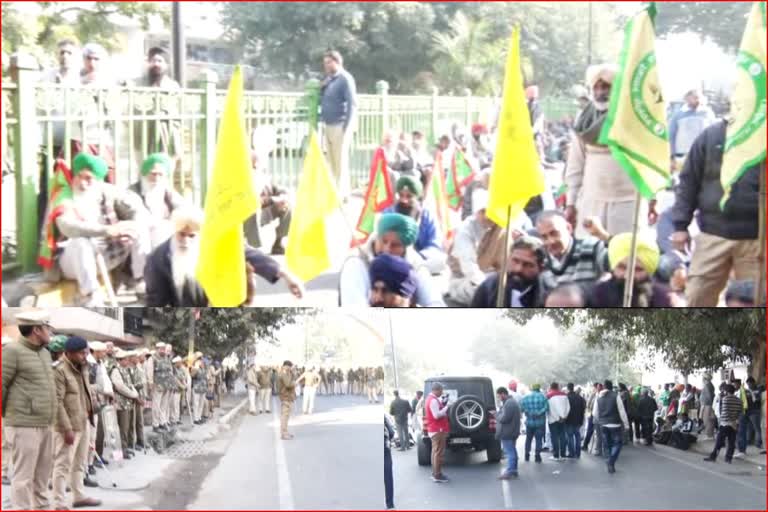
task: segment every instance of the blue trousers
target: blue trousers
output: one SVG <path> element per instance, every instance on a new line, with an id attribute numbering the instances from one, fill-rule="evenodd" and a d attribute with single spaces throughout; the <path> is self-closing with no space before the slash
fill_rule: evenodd
<path id="1" fill-rule="evenodd" d="M 565 428 L 567 455 L 569 457 L 576 458 L 580 458 L 581 448 L 581 443 L 580 426 L 576 425 L 566 425 Z"/>
<path id="2" fill-rule="evenodd" d="M 526 430 L 525 453 L 527 457 L 530 453 L 532 441 L 535 438 L 536 443 L 535 448 L 535 456 L 540 457 L 542 446 L 545 428 L 543 424 L 542 426 L 535 427 L 526 426 Z"/>
<path id="3" fill-rule="evenodd" d="M 563 422 L 549 423 L 552 446 L 552 455 L 558 458 L 565 457 L 566 445 L 565 423 Z"/>
<path id="4" fill-rule="evenodd" d="M 394 508 L 394 492 L 393 473 L 391 452 L 389 448 L 385 446 L 384 451 L 384 478 L 385 490 L 386 508 Z"/>
<path id="5" fill-rule="evenodd" d="M 608 427 L 600 426 L 603 442 L 603 454 L 609 458 L 607 462 L 609 466 L 614 466 L 620 454 L 623 442 L 623 433 L 621 427 Z"/>
<path id="6" fill-rule="evenodd" d="M 510 440 L 501 440 L 501 445 L 503 450 L 507 457 L 507 467 L 504 474 L 516 474 L 518 471 L 518 456 L 516 446 L 517 438 Z"/>

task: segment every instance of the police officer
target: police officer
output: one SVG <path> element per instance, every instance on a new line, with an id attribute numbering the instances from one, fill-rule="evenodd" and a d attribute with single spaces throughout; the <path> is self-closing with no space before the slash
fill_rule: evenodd
<path id="1" fill-rule="evenodd" d="M 117 362 L 112 368 L 110 372 L 110 378 L 112 382 L 115 398 L 115 405 L 119 430 L 121 438 L 121 445 L 124 459 L 129 459 L 133 457 L 133 452 L 128 449 L 129 443 L 129 433 L 133 419 L 134 403 L 139 400 L 139 395 L 132 383 L 129 372 L 130 358 L 131 353 L 118 349 L 114 356 Z"/>
<path id="2" fill-rule="evenodd" d="M 291 361 L 285 360 L 278 376 L 277 380 L 278 388 L 278 393 L 281 403 L 281 439 L 286 440 L 293 439 L 294 436 L 288 432 L 288 424 L 290 413 L 296 398 L 296 381 L 293 374 L 293 365 Z"/>

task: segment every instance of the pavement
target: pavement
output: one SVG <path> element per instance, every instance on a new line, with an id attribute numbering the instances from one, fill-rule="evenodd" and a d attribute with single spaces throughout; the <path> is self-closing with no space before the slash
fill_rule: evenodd
<path id="1" fill-rule="evenodd" d="M 624 446 L 616 466 L 616 474 L 608 475 L 603 459 L 583 453 L 580 460 L 557 462 L 549 460 L 549 453 L 543 453 L 543 463 L 523 462 L 524 438 L 518 441 L 519 475 L 518 480 L 502 481 L 496 480 L 505 464 L 488 464 L 484 453 L 447 453 L 445 473 L 451 480 L 446 484 L 433 483 L 430 479 L 430 467 L 418 467 L 415 447 L 406 452 L 393 451 L 393 467 L 395 483 L 395 506 L 401 510 L 485 510 L 518 509 L 549 510 L 565 509 L 576 510 L 719 510 L 766 510 L 765 455 L 759 465 L 749 461 L 735 461 L 729 465 L 720 460 L 717 464 L 703 463 L 701 452 L 683 451 L 664 446 Z"/>
<path id="2" fill-rule="evenodd" d="M 274 398 L 271 414 L 243 415 L 230 446 L 218 464 L 201 483 L 198 495 L 189 505 L 188 509 L 226 510 L 365 510 L 384 508 L 382 475 L 383 455 L 380 444 L 382 405 L 369 403 L 363 396 L 317 396 L 315 412 L 310 415 L 299 414 L 300 402 L 296 402 L 288 428 L 296 437 L 286 442 L 280 439 L 279 401 Z"/>

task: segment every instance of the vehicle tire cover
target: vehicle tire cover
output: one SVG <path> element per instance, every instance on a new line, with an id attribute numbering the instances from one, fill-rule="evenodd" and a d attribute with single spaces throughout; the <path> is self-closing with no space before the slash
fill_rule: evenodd
<path id="1" fill-rule="evenodd" d="M 456 402 L 450 406 L 449 415 L 448 413 L 453 431 L 474 432 L 482 428 L 487 422 L 487 416 L 486 409 L 481 399 L 474 395 L 466 395 L 458 398 Z"/>

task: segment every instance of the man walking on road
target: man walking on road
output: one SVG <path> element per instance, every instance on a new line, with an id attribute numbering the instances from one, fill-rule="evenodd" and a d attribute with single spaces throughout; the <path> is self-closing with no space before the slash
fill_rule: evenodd
<path id="1" fill-rule="evenodd" d="M 735 395 L 736 389 L 732 384 L 725 385 L 725 394 L 721 399 L 719 405 L 719 427 L 717 437 L 713 451 L 709 456 L 703 459 L 708 462 L 715 462 L 719 453 L 726 443 L 728 444 L 725 457 L 725 462 L 730 464 L 733 458 L 736 445 L 736 435 L 740 420 L 743 413 L 743 405 L 741 399 Z"/>
<path id="2" fill-rule="evenodd" d="M 657 409 L 657 405 L 654 399 L 649 396 L 649 392 L 647 388 L 642 388 L 637 406 L 637 415 L 640 421 L 641 429 L 641 435 L 645 442 L 646 446 L 651 446 L 653 443 L 653 426 L 654 416 Z"/>
<path id="3" fill-rule="evenodd" d="M 248 391 L 249 405 L 249 415 L 256 415 L 256 410 L 257 394 L 260 390 L 258 379 L 258 372 L 255 365 L 255 361 L 251 361 L 251 362 L 246 373 L 246 379 Z"/>
<path id="4" fill-rule="evenodd" d="M 623 433 L 622 428 L 629 430 L 629 421 L 620 396 L 613 389 L 612 381 L 606 380 L 604 384 L 604 389 L 600 393 L 594 403 L 593 410 L 593 417 L 598 419 L 603 442 L 603 453 L 607 458 L 607 469 L 610 474 L 615 473 L 615 464 L 620 454 L 623 442 Z"/>
<path id="5" fill-rule="evenodd" d="M 47 312 L 31 312 L 17 315 L 21 337 L 16 341 L 4 345 L 2 351 L 2 412 L 4 436 L 10 445 L 13 476 L 11 483 L 11 498 L 14 508 L 21 510 L 47 509 L 49 505 L 47 494 L 48 481 L 51 476 L 53 447 L 51 428 L 55 419 L 56 396 L 54 377 L 50 354 L 45 348 L 52 337 Z M 33 396 L 35 408 L 31 407 Z"/>
<path id="6" fill-rule="evenodd" d="M 448 397 L 443 397 L 443 387 L 441 383 L 435 382 L 432 386 L 432 390 L 426 399 L 425 406 L 426 428 L 431 441 L 432 481 L 438 483 L 444 483 L 448 482 L 448 478 L 442 473 L 442 467 L 444 460 L 444 455 L 450 428 L 449 419 L 447 415 L 448 411 Z"/>
<path id="7" fill-rule="evenodd" d="M 500 442 L 503 450 L 507 458 L 507 466 L 504 472 L 498 479 L 506 480 L 518 477 L 518 457 L 516 445 L 520 432 L 521 411 L 519 405 L 515 399 L 509 395 L 508 389 L 501 387 L 497 389 L 497 397 L 501 404 L 497 416 L 497 424 L 501 426 L 497 428 L 496 437 Z"/>
<path id="8" fill-rule="evenodd" d="M 288 433 L 288 423 L 291 411 L 296 398 L 296 383 L 293 373 L 293 365 L 291 361 L 285 360 L 278 376 L 278 393 L 281 403 L 281 439 L 288 440 L 293 439 L 294 436 Z"/>
<path id="9" fill-rule="evenodd" d="M 356 86 L 354 78 L 343 67 L 343 60 L 341 54 L 336 51 L 327 51 L 324 56 L 323 61 L 326 77 L 322 85 L 321 94 L 321 119 L 324 125 L 326 148 L 331 169 L 337 183 L 341 198 L 347 200 L 350 192 L 349 173 L 348 169 L 349 147 L 351 142 L 356 103 Z"/>
<path id="10" fill-rule="evenodd" d="M 408 401 L 400 397 L 399 391 L 395 390 L 393 393 L 395 397 L 390 406 L 390 413 L 395 419 L 396 424 L 399 437 L 400 446 L 399 450 L 404 451 L 410 448 L 410 438 L 408 426 L 408 415 L 414 411 Z"/>
<path id="11" fill-rule="evenodd" d="M 525 413 L 526 421 L 525 462 L 530 461 L 530 452 L 532 440 L 535 438 L 535 463 L 541 463 L 541 455 L 543 440 L 545 434 L 547 414 L 549 407 L 549 403 L 546 397 L 541 393 L 539 384 L 533 384 L 531 387 L 531 392 L 524 397 L 521 402 L 521 410 Z"/>

